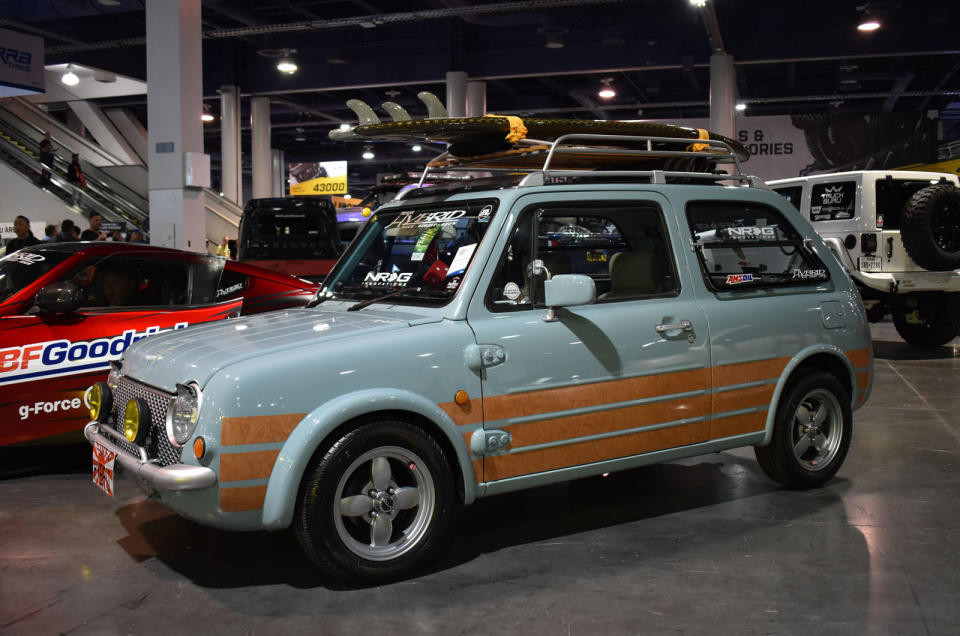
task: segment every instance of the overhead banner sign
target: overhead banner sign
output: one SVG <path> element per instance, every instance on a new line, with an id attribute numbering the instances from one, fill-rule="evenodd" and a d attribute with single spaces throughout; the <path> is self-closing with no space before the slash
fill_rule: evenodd
<path id="1" fill-rule="evenodd" d="M 0 98 L 31 94 L 44 93 L 44 39 L 0 28 Z"/>
<path id="2" fill-rule="evenodd" d="M 335 161 L 331 162 L 298 163 L 289 165 L 289 192 L 291 196 L 304 195 L 337 195 L 342 196 L 347 193 L 347 161 Z"/>

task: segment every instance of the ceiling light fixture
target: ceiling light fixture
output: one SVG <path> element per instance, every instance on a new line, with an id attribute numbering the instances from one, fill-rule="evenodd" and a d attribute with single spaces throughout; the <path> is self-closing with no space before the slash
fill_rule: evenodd
<path id="1" fill-rule="evenodd" d="M 597 94 L 600 98 L 605 99 L 610 99 L 616 96 L 616 92 L 612 85 L 613 78 L 604 78 L 600 80 L 602 85 Z"/>
<path id="2" fill-rule="evenodd" d="M 539 28 L 537 32 L 545 37 L 544 47 L 550 49 L 559 49 L 564 47 L 564 37 L 569 31 L 569 29 L 565 27 L 553 26 Z"/>
<path id="3" fill-rule="evenodd" d="M 208 105 L 203 105 L 202 113 L 201 116 L 201 120 L 208 123 L 214 121 L 216 117 L 212 113 Z"/>
<path id="4" fill-rule="evenodd" d="M 76 86 L 79 82 L 79 77 L 74 73 L 72 69 L 72 65 L 68 64 L 67 67 L 67 71 L 62 75 L 61 79 L 62 83 L 68 86 Z"/>
<path id="5" fill-rule="evenodd" d="M 857 28 L 860 32 L 870 32 L 878 30 L 881 26 L 880 22 L 876 19 L 868 15 L 870 14 L 865 14 Z"/>
<path id="6" fill-rule="evenodd" d="M 415 152 L 419 152 L 423 149 L 422 148 L 419 144 L 414 144 L 411 148 L 412 151 Z"/>
<path id="7" fill-rule="evenodd" d="M 297 65 L 292 58 L 286 57 L 280 59 L 277 63 L 276 67 L 278 71 L 288 74 L 294 74 L 298 69 Z"/>
<path id="8" fill-rule="evenodd" d="M 747 106 L 747 104 L 743 102 L 739 102 L 735 104 L 735 110 L 739 112 L 742 112 L 746 110 Z"/>
<path id="9" fill-rule="evenodd" d="M 695 7 L 700 8 L 704 7 L 707 3 L 707 0 L 689 0 L 691 6 Z"/>
<path id="10" fill-rule="evenodd" d="M 347 131 L 351 130 L 352 126 L 348 123 L 341 123 L 338 128 L 342 131 Z"/>
<path id="11" fill-rule="evenodd" d="M 883 16 L 888 12 L 898 8 L 899 4 L 894 2 L 873 2 L 861 5 L 855 8 L 861 13 L 861 16 L 857 28 L 860 32 L 868 33 L 880 29 L 882 25 L 880 19 Z"/>
<path id="12" fill-rule="evenodd" d="M 372 160 L 375 156 L 371 146 L 366 145 L 362 154 L 362 158 L 366 160 Z"/>

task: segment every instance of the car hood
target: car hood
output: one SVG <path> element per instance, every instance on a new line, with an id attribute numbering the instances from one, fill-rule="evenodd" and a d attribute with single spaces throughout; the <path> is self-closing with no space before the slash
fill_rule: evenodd
<path id="1" fill-rule="evenodd" d="M 348 312 L 338 309 L 315 308 L 279 311 L 205 324 L 154 336 L 137 342 L 126 351 L 123 357 L 124 374 L 154 387 L 173 392 L 177 383 L 196 381 L 202 387 L 220 370 L 234 363 L 258 356 L 318 345 L 326 341 L 363 336 L 378 332 L 408 328 L 413 325 L 440 321 L 442 316 L 383 309 Z"/>

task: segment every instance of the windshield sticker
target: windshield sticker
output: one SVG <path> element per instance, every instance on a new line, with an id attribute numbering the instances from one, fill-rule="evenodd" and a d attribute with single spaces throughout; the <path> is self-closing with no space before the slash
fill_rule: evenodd
<path id="1" fill-rule="evenodd" d="M 42 377 L 53 377 L 108 368 L 110 360 L 117 360 L 132 343 L 151 335 L 186 328 L 189 323 L 181 322 L 170 328 L 161 329 L 159 325 L 148 327 L 142 333 L 132 329 L 126 330 L 120 335 L 95 339 L 87 341 L 72 341 L 65 339 L 30 344 L 0 350 L 0 384 L 10 384 L 27 381 Z"/>
<path id="2" fill-rule="evenodd" d="M 477 216 L 477 222 L 488 222 L 492 214 L 493 210 L 493 205 L 485 205 L 479 212 Z"/>
<path id="3" fill-rule="evenodd" d="M 44 261 L 45 257 L 41 254 L 18 251 L 8 256 L 7 260 L 18 262 L 24 265 L 32 265 Z"/>
<path id="4" fill-rule="evenodd" d="M 478 244 L 474 243 L 459 247 L 449 267 L 447 275 L 448 277 L 463 273 L 471 257 Z"/>
<path id="5" fill-rule="evenodd" d="M 745 240 L 777 240 L 776 226 L 748 226 L 746 227 L 728 227 L 723 231 L 730 239 Z"/>
<path id="6" fill-rule="evenodd" d="M 401 229 L 434 226 L 433 225 L 453 222 L 466 216 L 467 210 L 448 210 L 442 211 L 418 213 L 401 213 L 392 221 L 387 225 L 385 229 L 397 228 Z"/>
<path id="7" fill-rule="evenodd" d="M 520 297 L 521 293 L 520 287 L 516 283 L 512 282 L 508 282 L 504 287 L 502 292 L 504 297 L 510 300 L 516 300 Z"/>
<path id="8" fill-rule="evenodd" d="M 457 289 L 461 281 L 461 277 L 454 277 L 449 280 L 446 286 L 446 288 L 448 291 Z"/>
<path id="9" fill-rule="evenodd" d="M 418 238 L 411 256 L 411 261 L 422 261 L 428 248 L 440 230 L 442 226 L 439 223 L 425 232 Z"/>
<path id="10" fill-rule="evenodd" d="M 801 279 L 805 280 L 812 279 L 824 279 L 828 276 L 826 270 L 820 269 L 815 269 L 811 270 L 792 270 L 792 279 Z"/>
<path id="11" fill-rule="evenodd" d="M 377 287 L 394 285 L 399 286 L 406 285 L 412 278 L 413 274 L 409 272 L 368 272 L 363 283 L 363 287 Z"/>
<path id="12" fill-rule="evenodd" d="M 756 280 L 753 274 L 747 273 L 745 274 L 731 274 L 727 275 L 726 282 L 727 285 L 735 285 L 744 283 L 749 282 L 753 282 Z"/>

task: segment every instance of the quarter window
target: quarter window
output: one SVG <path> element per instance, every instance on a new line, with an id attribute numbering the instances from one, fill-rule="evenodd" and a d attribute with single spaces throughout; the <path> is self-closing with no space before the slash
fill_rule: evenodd
<path id="1" fill-rule="evenodd" d="M 495 311 L 543 306 L 543 282 L 559 274 L 578 274 L 592 277 L 597 289 L 598 302 L 603 302 L 677 294 L 677 285 L 673 262 L 660 209 L 652 204 L 569 206 L 529 209 L 522 214 L 500 261 L 487 296 L 487 306 Z"/>
<path id="2" fill-rule="evenodd" d="M 829 272 L 823 263 L 804 246 L 802 237 L 779 212 L 767 206 L 741 203 L 695 202 L 689 204 L 687 212 L 693 246 L 705 277 L 714 290 L 722 290 L 821 283 L 829 279 Z"/>
<path id="3" fill-rule="evenodd" d="M 811 192 L 810 213 L 810 220 L 814 222 L 820 221 L 852 219 L 855 215 L 856 193 L 856 181 L 823 183 L 813 185 Z"/>

